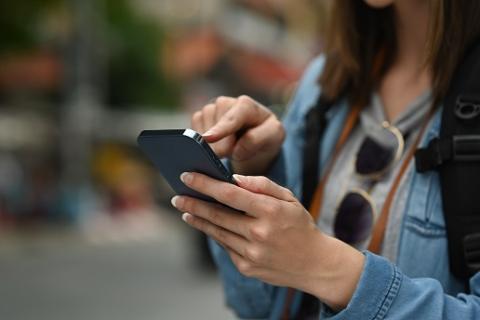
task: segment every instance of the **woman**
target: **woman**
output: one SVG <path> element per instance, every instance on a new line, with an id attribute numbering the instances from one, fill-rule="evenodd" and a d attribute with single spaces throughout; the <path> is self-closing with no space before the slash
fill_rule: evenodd
<path id="1" fill-rule="evenodd" d="M 230 159 L 229 164 L 235 173 L 236 186 L 216 181 L 200 174 L 184 173 L 181 178 L 190 187 L 215 198 L 227 207 L 185 197 L 175 197 L 171 203 L 184 213 L 183 220 L 213 238 L 212 249 L 223 279 L 228 303 L 240 317 L 277 319 L 283 317 L 318 318 L 318 311 L 307 302 L 321 301 L 321 319 L 480 319 L 480 274 L 470 280 L 471 294 L 464 293 L 464 284 L 451 275 L 448 264 L 447 245 L 438 177 L 434 172 L 420 175 L 414 171 L 412 152 L 438 134 L 442 101 L 455 68 L 468 46 L 480 35 L 480 3 L 467 0 L 332 0 L 331 24 L 324 55 L 316 59 L 307 70 L 282 124 L 265 107 L 245 96 L 237 98 L 221 97 L 192 116 L 192 127 L 201 132 L 219 155 Z M 306 139 L 305 127 L 308 114 L 320 96 L 333 103 L 327 114 L 328 124 L 322 137 L 320 164 L 322 169 L 320 185 L 309 209 L 313 215 L 321 215 L 317 222 L 295 197 L 302 197 L 302 154 Z"/>

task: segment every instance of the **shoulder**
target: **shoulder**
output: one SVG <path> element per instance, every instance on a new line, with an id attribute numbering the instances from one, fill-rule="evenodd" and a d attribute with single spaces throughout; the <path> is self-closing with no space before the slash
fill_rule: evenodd
<path id="1" fill-rule="evenodd" d="M 295 93 L 287 109 L 287 117 L 293 121 L 301 119 L 315 103 L 321 93 L 321 87 L 319 83 L 319 79 L 323 71 L 326 59 L 324 55 L 319 55 L 310 62 L 306 68 L 299 82 Z"/>
<path id="2" fill-rule="evenodd" d="M 319 79 L 323 71 L 326 61 L 325 55 L 319 55 L 312 60 L 308 65 L 305 70 L 299 83 L 297 91 L 297 95 L 304 95 L 309 92 L 314 91 L 318 91 L 317 94 L 320 94 L 321 88 L 320 89 Z"/>
<path id="3" fill-rule="evenodd" d="M 318 79 L 323 71 L 326 60 L 326 59 L 325 55 L 321 54 L 322 55 L 319 55 L 313 59 L 311 61 L 308 65 L 302 77 L 301 84 L 302 85 L 306 85 L 315 83 L 318 84 Z"/>

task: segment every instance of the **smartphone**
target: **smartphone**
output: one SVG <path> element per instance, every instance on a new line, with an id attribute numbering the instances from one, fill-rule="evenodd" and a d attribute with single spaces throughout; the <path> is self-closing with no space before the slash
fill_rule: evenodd
<path id="1" fill-rule="evenodd" d="M 201 135 L 192 129 L 177 129 L 175 130 L 145 130 L 141 132 L 137 139 L 138 144 L 141 149 L 153 163 L 163 176 L 174 191 L 180 195 L 186 195 L 208 201 L 217 202 L 212 198 L 202 194 L 187 187 L 180 179 L 181 172 L 198 172 L 209 176 L 215 179 L 235 184 L 234 179 L 229 171 L 223 164 L 208 144 L 203 139 Z"/>

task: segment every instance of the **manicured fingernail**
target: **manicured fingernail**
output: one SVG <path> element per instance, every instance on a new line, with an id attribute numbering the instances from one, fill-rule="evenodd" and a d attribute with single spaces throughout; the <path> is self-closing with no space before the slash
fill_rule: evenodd
<path id="1" fill-rule="evenodd" d="M 180 175 L 180 180 L 185 183 L 187 184 L 191 182 L 193 178 L 192 174 L 188 173 L 189 172 L 185 172 Z"/>
<path id="2" fill-rule="evenodd" d="M 209 130 L 202 134 L 203 137 L 210 137 L 212 134 L 213 133 Z"/>
<path id="3" fill-rule="evenodd" d="M 178 196 L 174 196 L 173 198 L 172 196 L 171 203 L 173 207 L 177 207 L 177 204 Z"/>
<path id="4" fill-rule="evenodd" d="M 183 221 L 188 223 L 191 216 L 189 213 L 183 213 L 182 215 L 182 219 Z"/>
<path id="5" fill-rule="evenodd" d="M 237 174 L 233 174 L 233 177 L 235 180 L 236 181 L 240 183 L 246 182 L 245 181 L 245 180 L 243 176 Z"/>

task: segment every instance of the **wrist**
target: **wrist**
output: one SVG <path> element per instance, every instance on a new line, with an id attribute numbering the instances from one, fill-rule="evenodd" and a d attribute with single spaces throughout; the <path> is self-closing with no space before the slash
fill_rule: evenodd
<path id="1" fill-rule="evenodd" d="M 306 286 L 303 290 L 315 296 L 332 309 L 336 311 L 344 309 L 348 304 L 351 299 L 359 281 L 362 273 L 365 259 L 364 255 L 359 251 L 345 243 L 337 239 L 328 236 L 318 231 L 316 236 L 314 248 L 314 257 L 308 269 L 309 281 L 306 281 Z"/>

